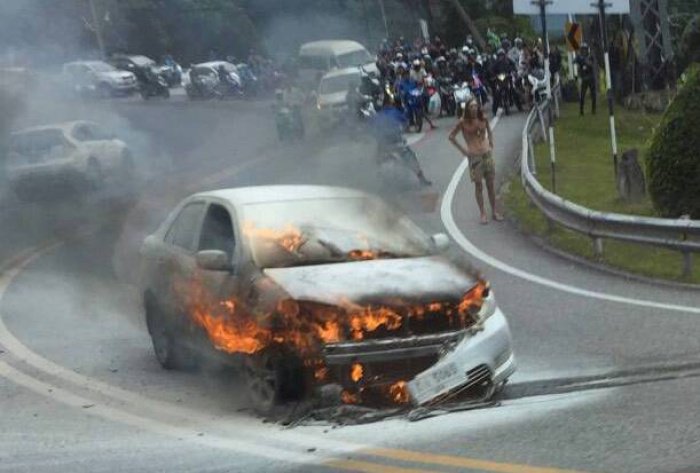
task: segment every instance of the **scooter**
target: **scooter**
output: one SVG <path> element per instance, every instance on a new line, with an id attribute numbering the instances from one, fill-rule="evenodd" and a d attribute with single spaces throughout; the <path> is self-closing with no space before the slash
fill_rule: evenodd
<path id="1" fill-rule="evenodd" d="M 456 106 L 456 111 L 459 115 L 463 115 L 466 108 L 467 103 L 472 99 L 473 95 L 472 91 L 467 82 L 463 82 L 454 86 L 454 91 L 453 93 Z"/>
<path id="2" fill-rule="evenodd" d="M 420 87 L 415 87 L 407 93 L 403 104 L 406 117 L 410 126 L 414 126 L 417 133 L 422 131 L 424 117 L 423 100 L 423 89 Z"/>
<path id="3" fill-rule="evenodd" d="M 153 97 L 169 98 L 170 94 L 169 87 L 165 79 L 155 71 L 149 68 L 138 74 L 139 82 L 139 92 L 144 100 L 148 100 Z"/>
<path id="4" fill-rule="evenodd" d="M 451 78 L 446 77 L 438 79 L 439 88 L 441 99 L 442 109 L 440 115 L 454 116 L 456 112 L 456 106 L 454 94 L 453 82 Z"/>

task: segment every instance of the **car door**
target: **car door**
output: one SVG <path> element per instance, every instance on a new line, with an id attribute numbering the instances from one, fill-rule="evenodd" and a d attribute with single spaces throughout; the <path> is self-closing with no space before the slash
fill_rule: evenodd
<path id="1" fill-rule="evenodd" d="M 159 268 L 158 295 L 159 303 L 164 310 L 175 318 L 184 316 L 192 298 L 196 297 L 198 288 L 193 284 L 196 271 L 196 265 L 195 256 L 197 251 L 200 231 L 206 208 L 206 201 L 193 200 L 184 205 L 181 209 L 164 236 L 163 244 L 163 250 L 159 256 Z M 179 320 L 179 325 L 184 327 L 184 320 Z"/>
<path id="2" fill-rule="evenodd" d="M 199 269 L 197 275 L 208 296 L 212 298 L 214 303 L 230 300 L 240 304 L 238 277 L 241 267 L 236 235 L 235 220 L 229 208 L 223 203 L 214 201 L 209 203 L 203 220 L 198 243 L 197 251 L 217 250 L 225 252 L 231 265 L 230 271 L 215 271 Z"/>

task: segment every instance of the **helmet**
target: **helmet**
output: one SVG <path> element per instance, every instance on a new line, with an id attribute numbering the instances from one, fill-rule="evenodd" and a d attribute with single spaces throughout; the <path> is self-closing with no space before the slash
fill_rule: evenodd
<path id="1" fill-rule="evenodd" d="M 465 53 L 465 55 L 469 53 L 470 49 L 467 45 L 463 46 L 462 50 L 461 50 L 464 55 Z"/>
<path id="2" fill-rule="evenodd" d="M 497 52 L 497 56 L 501 56 L 501 55 L 505 56 L 505 52 L 504 48 L 499 48 Z"/>
<path id="3" fill-rule="evenodd" d="M 399 60 L 403 59 L 403 54 L 400 52 L 399 51 L 396 55 L 396 59 Z"/>
<path id="4" fill-rule="evenodd" d="M 436 59 L 436 63 L 446 63 L 446 58 L 444 56 L 440 56 Z"/>
<path id="5" fill-rule="evenodd" d="M 429 54 L 429 51 L 427 47 L 423 47 L 421 50 L 421 55 L 423 55 L 424 56 Z"/>
<path id="6" fill-rule="evenodd" d="M 415 67 L 420 67 L 421 65 L 421 61 L 419 59 L 415 59 L 412 63 L 412 66 Z"/>
<path id="7" fill-rule="evenodd" d="M 518 37 L 519 38 L 515 38 L 514 42 L 517 47 L 521 47 L 523 45 L 523 41 L 522 39 Z"/>

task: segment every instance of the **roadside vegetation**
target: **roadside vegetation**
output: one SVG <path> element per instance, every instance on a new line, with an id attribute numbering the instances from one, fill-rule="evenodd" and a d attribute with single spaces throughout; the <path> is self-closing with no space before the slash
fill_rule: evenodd
<path id="1" fill-rule="evenodd" d="M 589 208 L 603 211 L 648 216 L 658 216 L 648 195 L 636 203 L 627 203 L 619 198 L 615 185 L 606 106 L 605 99 L 598 97 L 599 108 L 597 115 L 591 115 L 589 102 L 584 117 L 579 116 L 578 104 L 562 102 L 561 117 L 556 124 L 557 164 L 556 173 L 558 194 L 567 199 Z M 681 280 L 682 256 L 677 252 L 641 245 L 605 240 L 602 261 L 594 255 L 592 239 L 557 226 L 550 230 L 547 220 L 535 206 L 531 204 L 522 186 L 519 175 L 512 178 L 505 197 L 505 202 L 510 218 L 514 219 L 523 231 L 543 240 L 553 247 L 584 258 L 644 276 L 674 280 Z M 616 111 L 619 147 L 621 151 L 633 148 L 639 149 L 640 165 L 644 166 L 643 160 L 648 150 L 653 132 L 662 119 L 662 115 L 629 111 L 618 107 Z M 540 183 L 551 191 L 552 185 L 548 146 L 545 142 L 535 146 L 536 166 Z M 700 283 L 700 256 L 695 255 L 694 271 L 689 282 Z"/>

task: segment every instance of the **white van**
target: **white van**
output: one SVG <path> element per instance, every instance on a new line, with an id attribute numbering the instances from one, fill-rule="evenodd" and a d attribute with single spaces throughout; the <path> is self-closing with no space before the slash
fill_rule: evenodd
<path id="1" fill-rule="evenodd" d="M 354 41 L 344 40 L 326 40 L 307 43 L 301 46 L 299 53 L 299 77 L 302 85 L 308 88 L 315 89 L 323 75 L 332 70 L 363 66 L 367 72 L 377 72 L 375 59 L 362 44 Z"/>

